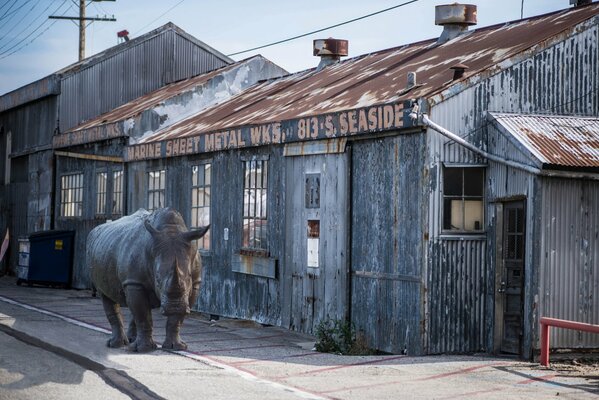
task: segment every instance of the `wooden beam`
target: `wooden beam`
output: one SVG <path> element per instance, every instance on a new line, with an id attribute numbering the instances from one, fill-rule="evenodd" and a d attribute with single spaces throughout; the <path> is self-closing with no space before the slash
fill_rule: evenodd
<path id="1" fill-rule="evenodd" d="M 78 153 L 69 152 L 61 151 L 54 151 L 55 155 L 65 157 L 85 159 L 99 161 L 103 161 L 119 163 L 123 163 L 124 161 L 123 157 L 111 156 L 106 156 L 90 154 Z"/>

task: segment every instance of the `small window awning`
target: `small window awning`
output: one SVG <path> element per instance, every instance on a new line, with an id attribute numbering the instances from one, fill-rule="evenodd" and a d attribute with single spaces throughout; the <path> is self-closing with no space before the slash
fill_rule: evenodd
<path id="1" fill-rule="evenodd" d="M 500 113 L 490 112 L 489 116 L 496 126 L 513 137 L 516 141 L 533 155 L 545 168 L 566 169 L 599 169 L 599 117 L 588 117 L 553 115 L 529 115 Z"/>

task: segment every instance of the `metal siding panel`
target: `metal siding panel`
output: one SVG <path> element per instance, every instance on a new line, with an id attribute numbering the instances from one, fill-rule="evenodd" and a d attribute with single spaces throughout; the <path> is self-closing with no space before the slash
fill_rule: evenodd
<path id="1" fill-rule="evenodd" d="M 385 351 L 396 353 L 421 354 L 423 350 L 422 302 L 421 293 L 425 279 L 422 275 L 423 253 L 423 233 L 424 209 L 421 190 L 424 180 L 424 135 L 419 133 L 369 141 L 352 143 L 352 210 L 351 223 L 352 313 L 351 318 L 356 327 L 364 336 L 369 346 Z"/>
<path id="2" fill-rule="evenodd" d="M 599 182 L 579 180 L 575 181 L 546 178 L 543 181 L 543 193 L 540 274 L 540 316 L 544 316 L 595 324 L 599 324 L 599 282 L 597 278 L 599 274 Z M 599 336 L 570 330 L 553 328 L 551 332 L 550 344 L 552 348 L 595 348 L 599 346 Z"/>

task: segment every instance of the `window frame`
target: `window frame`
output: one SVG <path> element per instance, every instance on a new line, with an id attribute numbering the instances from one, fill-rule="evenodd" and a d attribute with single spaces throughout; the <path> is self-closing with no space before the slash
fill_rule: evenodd
<path id="1" fill-rule="evenodd" d="M 166 207 L 166 186 L 167 168 L 158 168 L 146 172 L 147 178 L 146 205 L 146 209 L 151 212 L 156 210 L 160 208 Z M 154 188 L 151 189 L 151 181 L 156 178 L 151 178 L 151 174 L 157 172 L 164 176 L 163 180 L 161 176 L 158 180 L 159 187 L 158 189 Z M 154 196 L 150 196 L 158 194 L 160 200 L 160 194 L 162 194 L 162 198 L 165 203 L 156 207 L 155 206 Z M 150 198 L 152 198 L 152 202 L 150 202 Z M 152 204 L 152 207 L 149 205 Z"/>
<path id="2" fill-rule="evenodd" d="M 242 157 L 242 182 L 241 227 L 241 242 L 240 253 L 246 255 L 266 257 L 270 256 L 269 237 L 270 233 L 269 224 L 269 195 L 270 165 L 268 156 L 254 156 L 252 157 Z M 252 171 L 251 167 L 252 163 L 260 163 L 260 168 L 266 171 L 266 174 L 260 172 L 260 187 L 255 186 L 251 188 L 252 180 L 252 176 L 247 177 L 247 170 Z M 251 240 L 256 240 L 256 221 L 261 221 L 259 231 L 261 236 L 265 236 L 264 246 L 258 247 L 254 247 L 250 246 Z M 253 211 L 254 215 L 251 215 L 251 202 L 247 201 L 247 209 L 246 206 L 246 196 L 254 192 L 254 199 L 260 189 L 261 204 L 258 211 L 256 200 L 253 202 L 254 207 Z M 246 240 L 246 224 L 248 226 L 247 243 Z M 253 178 L 254 185 L 258 184 L 257 183 L 256 177 Z M 254 220 L 254 229 L 249 227 Z M 250 187 L 245 186 L 248 182 Z M 254 232 L 253 236 L 250 232 Z M 257 170 L 259 168 L 252 168 Z"/>
<path id="3" fill-rule="evenodd" d="M 112 194 L 111 215 L 114 219 L 114 217 L 121 218 L 124 214 L 124 181 L 125 177 L 124 168 L 118 169 L 112 169 Z M 116 186 L 117 178 L 117 174 L 120 174 L 118 181 L 120 184 L 119 190 L 117 192 L 117 184 Z M 115 206 L 118 204 L 120 207 L 120 212 L 115 212 Z"/>
<path id="4" fill-rule="evenodd" d="M 94 183 L 95 193 L 95 217 L 106 217 L 108 209 L 107 207 L 108 193 L 108 173 L 105 169 L 95 170 L 95 179 Z M 102 193 L 99 186 L 100 182 L 99 178 L 100 174 L 104 176 L 104 183 L 103 187 L 104 191 Z M 104 206 L 103 207 L 103 211 L 100 210 L 100 205 Z M 100 199 L 103 198 L 103 201 Z"/>
<path id="5" fill-rule="evenodd" d="M 442 163 L 441 207 L 440 220 L 442 235 L 480 235 L 486 233 L 486 223 L 487 219 L 486 210 L 486 186 L 487 164 L 463 164 Z M 460 229 L 449 229 L 445 227 L 446 209 L 445 203 L 447 199 L 461 199 L 461 203 L 462 225 Z M 465 203 L 468 200 L 481 200 L 481 214 L 480 229 L 465 229 L 466 218 Z M 481 188 L 481 192 L 480 196 L 469 195 L 465 195 L 465 182 L 464 171 L 468 169 L 478 169 L 482 171 Z M 461 176 L 461 195 L 450 195 L 446 194 L 446 171 L 449 169 L 459 169 L 462 171 Z"/>
<path id="6" fill-rule="evenodd" d="M 190 182 L 191 180 L 190 189 L 190 205 L 189 209 L 190 215 L 190 229 L 197 229 L 201 226 L 205 226 L 207 224 L 202 223 L 202 225 L 198 224 L 199 220 L 199 214 L 196 214 L 196 218 L 194 218 L 194 210 L 208 209 L 208 224 L 211 224 L 212 218 L 212 199 L 213 165 L 212 160 L 204 160 L 193 163 L 190 169 L 191 173 Z M 211 227 L 203 237 L 197 240 L 198 250 L 205 253 L 208 253 L 212 251 L 212 242 Z M 203 185 L 200 184 L 198 179 L 194 185 L 194 168 L 198 168 L 202 166 L 204 173 L 204 178 Z M 203 201 L 203 205 L 199 206 L 199 198 L 198 201 L 198 205 L 194 206 L 194 193 L 196 196 L 200 194 L 193 191 L 199 191 L 200 189 L 204 189 Z M 209 167 L 210 171 L 206 174 L 207 165 Z M 209 188 L 209 195 L 206 194 L 206 188 Z M 208 177 L 209 182 L 206 186 L 206 177 Z M 206 207 L 206 197 L 208 200 L 208 204 Z"/>
<path id="7" fill-rule="evenodd" d="M 84 173 L 82 172 L 68 172 L 60 175 L 60 202 L 59 209 L 61 218 L 83 218 L 83 198 L 85 190 Z M 72 191 L 75 193 L 75 201 L 64 202 L 66 195 Z M 73 207 L 76 212 L 72 215 L 66 215 L 67 207 Z M 65 189 L 65 183 L 81 184 L 78 186 L 69 186 Z M 78 180 L 75 179 L 72 181 L 68 179 L 70 177 L 78 177 Z"/>

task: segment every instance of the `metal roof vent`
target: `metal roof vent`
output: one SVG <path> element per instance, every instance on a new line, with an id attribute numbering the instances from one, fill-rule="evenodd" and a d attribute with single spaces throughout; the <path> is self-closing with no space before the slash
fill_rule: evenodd
<path id="1" fill-rule="evenodd" d="M 463 77 L 465 70 L 469 67 L 463 64 L 457 64 L 449 68 L 454 71 L 453 77 L 452 80 L 457 80 Z"/>
<path id="2" fill-rule="evenodd" d="M 589 4 L 593 1 L 590 0 L 570 0 L 570 4 L 573 5 L 575 6 L 573 7 L 577 7 Z"/>
<path id="3" fill-rule="evenodd" d="M 436 44 L 441 44 L 453 39 L 468 30 L 468 25 L 477 25 L 477 6 L 470 4 L 462 4 L 455 3 L 453 4 L 435 6 L 435 24 L 445 27 Z"/>
<path id="4" fill-rule="evenodd" d="M 316 70 L 319 71 L 325 67 L 339 61 L 341 56 L 348 56 L 348 40 L 328 38 L 329 39 L 318 39 L 313 41 L 313 55 L 321 57 L 321 60 Z"/>

